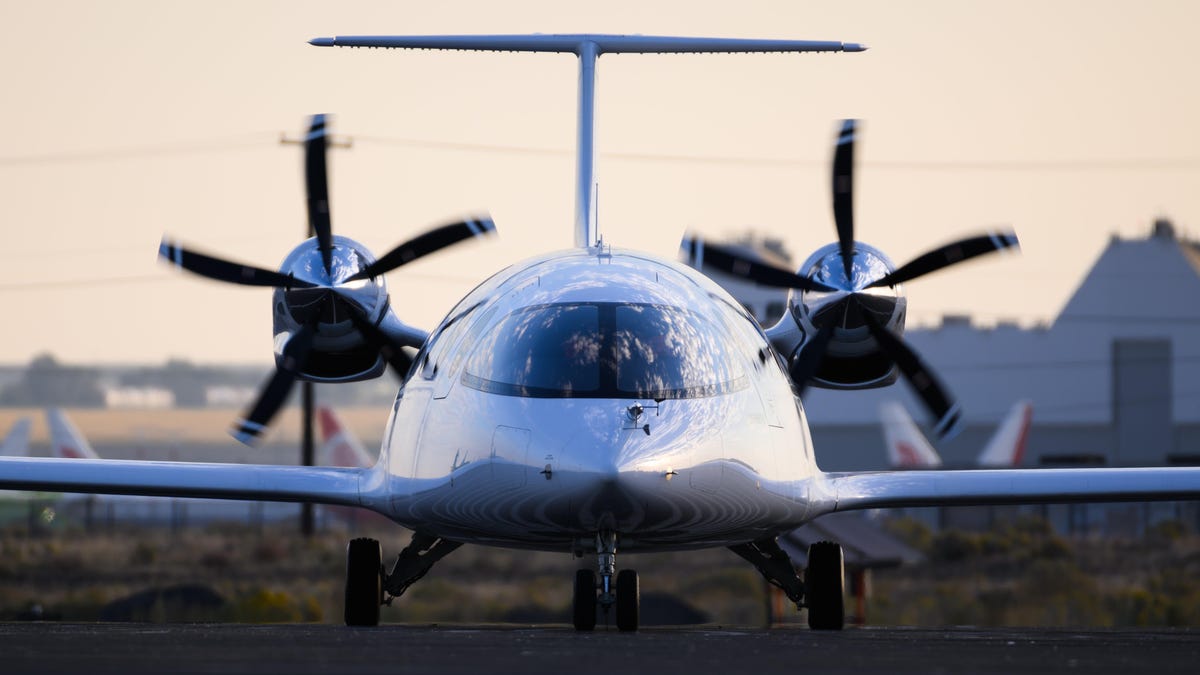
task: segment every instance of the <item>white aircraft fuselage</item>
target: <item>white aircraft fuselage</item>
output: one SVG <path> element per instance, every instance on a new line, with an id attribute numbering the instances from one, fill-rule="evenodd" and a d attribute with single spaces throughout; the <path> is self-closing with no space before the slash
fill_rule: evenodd
<path id="1" fill-rule="evenodd" d="M 375 475 L 386 482 L 383 510 L 405 527 L 460 541 L 555 550 L 589 548 L 598 530 L 619 533 L 622 550 L 727 546 L 791 529 L 804 521 L 808 500 L 805 479 L 817 473 L 804 411 L 768 340 L 748 313 L 720 287 L 690 267 L 639 253 L 596 247 L 547 254 L 509 267 L 476 288 L 451 311 L 423 349 L 394 406 Z"/>

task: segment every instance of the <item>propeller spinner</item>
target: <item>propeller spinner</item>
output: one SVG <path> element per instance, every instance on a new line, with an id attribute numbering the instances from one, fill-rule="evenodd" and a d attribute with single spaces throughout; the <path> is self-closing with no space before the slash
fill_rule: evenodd
<path id="1" fill-rule="evenodd" d="M 298 245 L 285 259 L 278 272 L 215 257 L 164 240 L 159 249 L 159 256 L 181 268 L 210 279 L 243 285 L 275 287 L 276 368 L 243 418 L 230 432 L 243 443 L 254 444 L 283 405 L 296 379 L 347 381 L 377 376 L 387 363 L 402 378 L 412 365 L 404 347 L 419 347 L 423 338 L 415 330 L 388 331 L 385 327 L 399 323 L 391 315 L 383 274 L 461 241 L 493 233 L 496 227 L 489 217 L 469 219 L 435 228 L 397 246 L 376 260 L 365 247 L 352 239 L 332 234 L 327 177 L 327 116 L 314 115 L 305 139 L 305 182 L 309 223 L 314 236 Z"/>
<path id="2" fill-rule="evenodd" d="M 897 268 L 880 250 L 855 240 L 853 200 L 854 150 L 857 127 L 855 120 L 846 120 L 842 125 L 835 150 L 832 169 L 832 203 L 838 241 L 816 251 L 795 274 L 746 258 L 734 249 L 706 243 L 692 236 L 685 244 L 696 267 L 702 264 L 768 286 L 790 288 L 791 319 L 797 323 L 803 340 L 790 352 L 789 373 L 801 394 L 808 385 L 840 386 L 827 376 L 833 365 L 858 369 L 849 375 L 860 386 L 884 386 L 893 380 L 895 369 L 902 373 L 935 419 L 935 432 L 943 437 L 953 430 L 959 418 L 959 408 L 932 369 L 900 335 L 904 326 L 906 304 L 900 284 L 977 256 L 1019 246 L 1016 234 L 1010 231 L 973 236 L 938 247 Z"/>

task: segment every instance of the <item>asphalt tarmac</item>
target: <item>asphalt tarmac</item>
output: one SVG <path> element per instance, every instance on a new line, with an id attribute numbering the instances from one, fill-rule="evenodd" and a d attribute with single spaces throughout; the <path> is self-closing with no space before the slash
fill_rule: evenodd
<path id="1" fill-rule="evenodd" d="M 389 625 L 370 630 L 327 625 L 263 625 L 0 623 L 0 672 L 5 673 L 402 673 L 604 673 L 608 674 L 697 672 L 748 673 L 1021 673 L 1200 673 L 1200 629 L 1087 631 L 1064 629 L 852 629 L 837 633 L 818 633 L 796 628 L 764 629 L 716 627 L 647 629 L 633 635 L 614 630 L 580 634 L 564 626 L 439 626 Z"/>

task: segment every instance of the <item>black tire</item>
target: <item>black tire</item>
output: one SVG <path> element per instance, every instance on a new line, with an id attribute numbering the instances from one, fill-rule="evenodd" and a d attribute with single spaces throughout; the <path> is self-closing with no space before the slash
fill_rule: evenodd
<path id="1" fill-rule="evenodd" d="M 616 587 L 616 621 L 618 629 L 622 632 L 634 632 L 638 630 L 639 624 L 640 597 L 639 578 L 636 571 L 627 569 L 618 572 Z"/>
<path id="2" fill-rule="evenodd" d="M 344 615 L 345 624 L 349 626 L 375 626 L 379 624 L 382 599 L 382 553 L 380 544 L 377 540 L 366 538 L 358 538 L 350 541 L 347 550 L 347 562 Z"/>
<path id="3" fill-rule="evenodd" d="M 808 553 L 808 566 L 805 573 L 805 588 L 809 628 L 815 630 L 842 630 L 844 626 L 844 575 L 843 552 L 840 544 L 825 541 L 811 544 Z"/>
<path id="4" fill-rule="evenodd" d="M 590 631 L 594 630 L 596 623 L 597 595 L 596 576 L 594 570 L 582 569 L 576 572 L 573 597 L 573 621 L 576 631 Z"/>

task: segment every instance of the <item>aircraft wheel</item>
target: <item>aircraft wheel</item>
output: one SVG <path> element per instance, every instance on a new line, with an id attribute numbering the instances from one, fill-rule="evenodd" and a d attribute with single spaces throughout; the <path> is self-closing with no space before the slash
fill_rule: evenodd
<path id="1" fill-rule="evenodd" d="M 580 568 L 576 573 L 574 585 L 573 606 L 573 621 L 576 631 L 593 631 L 596 624 L 597 591 L 595 571 Z"/>
<path id="2" fill-rule="evenodd" d="M 382 599 L 382 553 L 380 544 L 377 540 L 366 538 L 358 538 L 350 541 L 347 551 L 347 566 L 345 592 L 344 619 L 346 626 L 375 626 L 379 624 Z"/>
<path id="3" fill-rule="evenodd" d="M 805 573 L 805 590 L 808 613 L 808 626 L 814 630 L 842 630 L 844 626 L 844 577 L 843 552 L 840 544 L 825 541 L 811 544 L 808 553 L 808 566 Z"/>
<path id="4" fill-rule="evenodd" d="M 618 629 L 623 632 L 633 632 L 638 631 L 640 598 L 639 578 L 636 571 L 627 569 L 619 572 L 616 585 L 616 621 Z"/>

